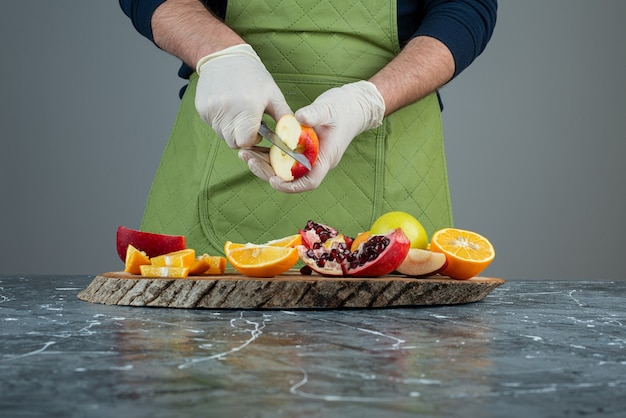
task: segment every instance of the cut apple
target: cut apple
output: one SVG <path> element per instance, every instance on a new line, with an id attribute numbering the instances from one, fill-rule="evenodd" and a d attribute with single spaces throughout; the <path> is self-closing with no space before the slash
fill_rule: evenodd
<path id="1" fill-rule="evenodd" d="M 313 128 L 305 125 L 301 125 L 293 114 L 286 114 L 278 120 L 275 130 L 277 134 L 289 148 L 304 155 L 313 166 L 317 158 L 319 148 L 319 144 L 317 135 Z M 308 172 L 307 168 L 285 153 L 276 146 L 272 146 L 269 153 L 270 161 L 276 175 L 288 182 L 303 176 Z"/>
<path id="2" fill-rule="evenodd" d="M 118 255 L 124 263 L 126 259 L 126 252 L 129 245 L 133 245 L 137 249 L 145 253 L 150 258 L 177 251 L 182 250 L 186 248 L 186 240 L 185 236 L 160 234 L 141 231 L 119 226 L 117 232 L 116 246 Z"/>
<path id="3" fill-rule="evenodd" d="M 441 272 L 447 266 L 447 260 L 445 254 L 416 248 L 411 248 L 405 259 L 396 271 L 402 274 L 413 277 L 427 277 Z"/>

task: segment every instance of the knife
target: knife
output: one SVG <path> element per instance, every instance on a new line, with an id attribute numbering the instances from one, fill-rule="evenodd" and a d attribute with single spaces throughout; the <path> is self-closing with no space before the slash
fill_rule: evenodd
<path id="1" fill-rule="evenodd" d="M 312 167 L 311 164 L 307 158 L 303 154 L 295 152 L 287 147 L 283 140 L 274 132 L 266 126 L 267 125 L 262 121 L 258 132 L 262 137 L 266 139 L 286 154 L 293 158 L 304 166 L 310 171 Z"/>

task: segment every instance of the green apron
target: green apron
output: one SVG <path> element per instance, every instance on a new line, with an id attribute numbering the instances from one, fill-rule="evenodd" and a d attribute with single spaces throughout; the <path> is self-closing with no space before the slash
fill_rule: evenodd
<path id="1" fill-rule="evenodd" d="M 443 144 L 441 118 L 437 96 L 433 94 L 386 117 L 380 127 L 363 133 L 354 139 L 336 168 L 332 169 L 318 188 L 309 192 L 290 194 L 278 192 L 252 174 L 234 150 L 230 149 L 197 114 L 194 103 L 197 75 L 193 74 L 183 99 L 170 137 L 151 188 L 141 226 L 141 230 L 186 235 L 188 247 L 212 254 L 222 254 L 225 241 L 262 243 L 296 233 L 309 219 L 332 226 L 351 236 L 369 228 L 374 219 L 386 211 L 399 210 L 411 213 L 421 221 L 429 234 L 440 228 L 453 225 Z M 226 21 L 253 47 L 275 79 L 293 111 L 308 104 L 329 88 L 369 78 L 399 53 L 395 1 L 368 0 L 356 2 L 334 2 L 330 0 L 287 2 L 275 0 L 249 1 L 229 0 Z"/>

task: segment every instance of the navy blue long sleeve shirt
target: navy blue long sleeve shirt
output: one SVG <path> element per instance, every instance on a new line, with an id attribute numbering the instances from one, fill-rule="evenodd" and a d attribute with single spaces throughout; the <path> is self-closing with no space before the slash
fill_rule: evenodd
<path id="1" fill-rule="evenodd" d="M 455 63 L 454 78 L 471 64 L 483 51 L 491 37 L 495 26 L 497 13 L 497 0 L 397 0 L 397 14 L 399 39 L 402 45 L 417 36 L 429 36 L 437 39 L 444 43 L 452 53 Z M 166 0 L 119 0 L 120 5 L 125 14 L 129 17 L 138 32 L 154 43 L 151 24 L 152 16 L 155 9 Z M 227 0 L 201 0 L 218 16 L 224 18 L 226 9 Z M 179 72 L 180 77 L 187 79 L 194 70 L 184 63 Z"/>

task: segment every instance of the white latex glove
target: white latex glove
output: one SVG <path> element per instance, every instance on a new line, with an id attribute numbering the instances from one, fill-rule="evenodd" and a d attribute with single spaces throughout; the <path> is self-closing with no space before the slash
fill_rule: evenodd
<path id="1" fill-rule="evenodd" d="M 319 139 L 319 153 L 316 162 L 311 171 L 301 178 L 287 182 L 276 176 L 272 176 L 268 180 L 271 186 L 277 190 L 288 193 L 294 193 L 312 190 L 318 187 L 330 169 L 336 167 L 350 143 L 356 136 L 365 131 L 379 126 L 382 122 L 385 112 L 385 103 L 375 85 L 367 81 L 359 81 L 326 91 L 322 94 L 311 104 L 298 110 L 295 115 L 301 123 L 314 127 Z M 251 158 L 247 160 L 250 168 L 256 175 L 262 178 L 257 172 L 264 174 L 268 171 L 257 167 L 263 161 L 258 158 Z M 254 170 L 251 166 L 257 166 Z"/>
<path id="2" fill-rule="evenodd" d="M 242 149 L 238 152 L 238 157 L 244 161 L 248 166 L 251 172 L 261 179 L 268 182 L 270 178 L 276 176 L 276 175 L 270 163 L 269 156 L 269 147 L 264 147 L 260 146 L 258 147 L 254 147 Z"/>
<path id="3" fill-rule="evenodd" d="M 199 114 L 231 148 L 240 148 L 253 146 L 261 140 L 257 133 L 263 114 L 267 113 L 276 120 L 286 113 L 292 113 L 281 91 L 251 46 L 247 44 L 239 44 L 206 56 L 198 62 L 196 70 L 199 75 L 195 99 L 195 107 Z"/>

